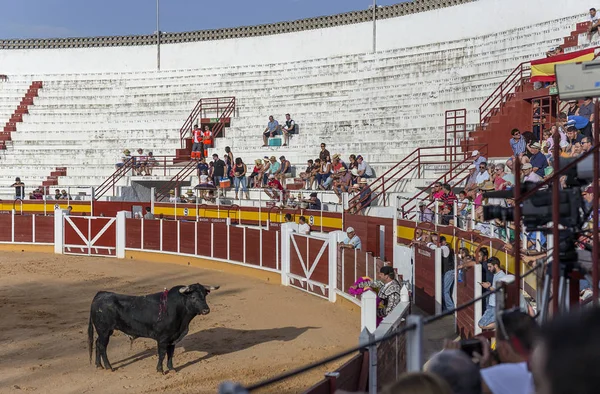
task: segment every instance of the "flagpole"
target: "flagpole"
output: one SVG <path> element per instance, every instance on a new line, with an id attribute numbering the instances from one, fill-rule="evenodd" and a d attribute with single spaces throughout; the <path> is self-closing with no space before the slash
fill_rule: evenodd
<path id="1" fill-rule="evenodd" d="M 156 0 L 156 32 L 157 38 L 156 36 L 157 50 L 157 70 L 161 71 L 160 70 L 160 33 L 159 16 L 159 12 L 160 0 Z"/>
<path id="2" fill-rule="evenodd" d="M 376 0 L 373 0 L 373 48 L 372 50 L 374 54 L 376 51 L 376 11 L 377 7 Z"/>

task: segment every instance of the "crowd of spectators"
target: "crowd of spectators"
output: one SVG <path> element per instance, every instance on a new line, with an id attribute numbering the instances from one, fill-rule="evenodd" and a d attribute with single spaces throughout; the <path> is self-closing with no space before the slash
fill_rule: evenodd
<path id="1" fill-rule="evenodd" d="M 146 154 L 142 148 L 138 148 L 136 154 L 132 155 L 129 149 L 125 149 L 120 157 L 120 161 L 116 163 L 115 168 L 119 169 L 131 163 L 132 171 L 133 176 L 152 176 L 153 169 L 158 165 L 156 158 L 151 151 Z"/>

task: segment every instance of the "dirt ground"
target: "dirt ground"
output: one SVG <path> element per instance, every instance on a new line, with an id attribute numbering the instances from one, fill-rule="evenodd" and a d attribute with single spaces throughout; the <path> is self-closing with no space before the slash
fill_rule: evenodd
<path id="1" fill-rule="evenodd" d="M 195 393 L 216 393 L 218 384 L 226 379 L 249 384 L 314 361 L 356 345 L 358 340 L 360 315 L 297 290 L 234 274 L 169 264 L 35 253 L 0 252 L 0 393 L 32 391 L 43 393 L 145 393 L 152 392 Z M 160 292 L 164 287 L 197 283 L 222 286 L 208 297 L 211 314 L 193 319 L 187 336 L 176 348 L 173 363 L 179 372 L 161 375 L 156 372 L 156 342 L 146 339 L 136 339 L 131 349 L 128 338 L 116 331 L 108 346 L 108 356 L 116 372 L 97 370 L 89 362 L 87 348 L 87 328 L 90 303 L 97 291 L 106 290 L 135 295 Z M 335 370 L 336 364 L 285 382 L 262 392 L 297 393 L 319 381 L 325 372 Z"/>

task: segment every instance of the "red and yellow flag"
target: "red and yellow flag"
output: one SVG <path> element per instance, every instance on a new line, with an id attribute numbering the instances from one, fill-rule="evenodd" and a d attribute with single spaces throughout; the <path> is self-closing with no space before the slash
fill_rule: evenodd
<path id="1" fill-rule="evenodd" d="M 594 60 L 595 56 L 594 53 L 596 48 L 591 48 L 583 50 L 559 55 L 539 60 L 531 61 L 531 82 L 552 82 L 556 81 L 555 70 L 555 65 L 557 64 L 582 62 Z"/>

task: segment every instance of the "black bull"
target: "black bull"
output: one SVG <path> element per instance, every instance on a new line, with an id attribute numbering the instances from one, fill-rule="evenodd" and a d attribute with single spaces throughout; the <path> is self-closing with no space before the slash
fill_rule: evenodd
<path id="1" fill-rule="evenodd" d="M 198 315 L 207 315 L 210 311 L 205 298 L 211 290 L 216 290 L 220 286 L 206 286 L 198 284 L 193 284 L 188 286 L 177 286 L 168 291 L 144 296 L 135 296 L 123 295 L 110 292 L 98 292 L 92 302 L 88 330 L 88 346 L 90 361 L 92 361 L 92 354 L 94 327 L 98 336 L 96 340 L 96 367 L 103 368 L 100 361 L 101 357 L 106 369 L 113 370 L 107 356 L 107 345 L 114 330 L 118 330 L 126 334 L 133 339 L 140 337 L 156 339 L 158 346 L 158 357 L 157 372 L 163 372 L 163 362 L 165 354 L 167 355 L 167 366 L 168 370 L 174 370 L 172 361 L 175 344 L 182 340 L 188 332 L 190 322 Z"/>

